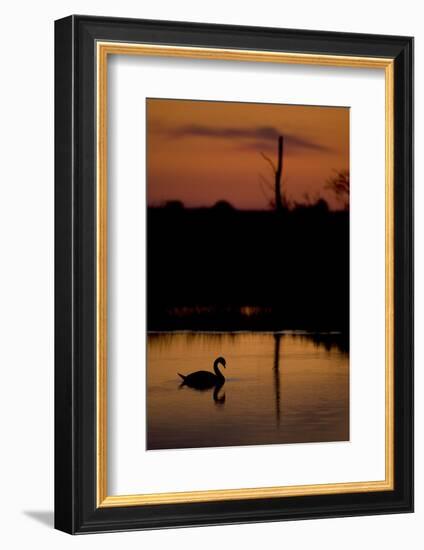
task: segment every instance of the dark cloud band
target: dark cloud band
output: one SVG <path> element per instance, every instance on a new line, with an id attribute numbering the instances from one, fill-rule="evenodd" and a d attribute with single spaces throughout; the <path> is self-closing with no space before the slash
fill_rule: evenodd
<path id="1" fill-rule="evenodd" d="M 162 132 L 167 133 L 173 138 L 184 138 L 197 137 L 202 138 L 229 139 L 242 140 L 242 143 L 238 144 L 242 149 L 268 149 L 275 146 L 275 142 L 279 135 L 284 135 L 285 140 L 285 144 L 291 151 L 300 149 L 321 152 L 331 152 L 332 150 L 328 147 L 296 135 L 284 132 L 272 126 L 261 126 L 253 128 L 233 127 L 212 127 L 200 125 L 185 125 L 167 132 L 162 127 Z"/>

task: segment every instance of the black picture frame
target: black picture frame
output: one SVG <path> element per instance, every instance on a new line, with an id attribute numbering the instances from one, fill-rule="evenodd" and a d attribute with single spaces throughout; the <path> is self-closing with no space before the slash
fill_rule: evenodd
<path id="1" fill-rule="evenodd" d="M 73 15 L 55 22 L 55 528 L 72 534 L 139 529 L 241 523 L 409 512 L 413 511 L 413 39 L 409 37 L 357 34 L 141 20 Z M 136 506 L 98 507 L 96 496 L 96 259 L 96 104 L 95 100 L 96 74 L 96 42 L 100 40 L 190 46 L 349 56 L 390 58 L 394 60 L 394 450 L 394 490 L 370 492 Z"/>

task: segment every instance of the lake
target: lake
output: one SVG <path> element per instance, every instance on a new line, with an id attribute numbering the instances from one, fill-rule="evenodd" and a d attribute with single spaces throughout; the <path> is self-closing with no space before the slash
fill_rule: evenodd
<path id="1" fill-rule="evenodd" d="M 261 332 L 223 333 L 169 332 L 165 333 L 149 333 L 147 339 L 147 450 L 164 449 L 337 441 L 349 440 L 349 356 L 337 333 Z M 187 374 L 199 370 L 213 371 L 213 362 L 220 355 L 226 359 L 226 369 L 221 369 L 226 379 L 222 388 L 201 391 L 183 386 L 177 373 Z"/>

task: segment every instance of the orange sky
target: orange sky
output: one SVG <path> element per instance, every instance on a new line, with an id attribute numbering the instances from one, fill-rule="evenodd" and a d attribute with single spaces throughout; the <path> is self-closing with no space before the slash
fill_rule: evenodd
<path id="1" fill-rule="evenodd" d="M 148 202 L 149 206 L 159 206 L 170 200 L 181 200 L 187 207 L 211 206 L 219 200 L 226 200 L 239 209 L 268 209 L 272 193 L 261 180 L 261 175 L 272 184 L 273 179 L 272 168 L 261 155 L 261 151 L 276 163 L 277 135 L 285 135 L 283 165 L 283 190 L 290 201 L 305 202 L 305 193 L 313 200 L 323 196 L 334 210 L 341 206 L 332 192 L 325 188 L 327 179 L 333 175 L 335 170 L 349 169 L 349 109 L 341 107 L 314 107 L 306 106 L 182 100 L 147 99 L 147 168 Z"/>

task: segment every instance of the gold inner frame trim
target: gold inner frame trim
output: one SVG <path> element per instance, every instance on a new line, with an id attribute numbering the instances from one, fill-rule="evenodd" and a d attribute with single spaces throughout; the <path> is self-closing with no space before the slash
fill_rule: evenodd
<path id="1" fill-rule="evenodd" d="M 281 497 L 385 491 L 394 490 L 394 244 L 394 60 L 390 58 L 378 58 L 226 49 L 172 46 L 98 41 L 96 45 L 97 73 L 97 182 L 97 334 L 96 349 L 97 371 L 97 507 L 137 506 L 153 504 L 166 504 Z M 109 496 L 107 490 L 107 63 L 109 55 L 133 55 L 257 62 L 380 69 L 385 71 L 385 219 L 385 282 L 386 286 L 385 339 L 386 343 L 385 386 L 385 480 L 372 481 L 233 489 Z"/>

